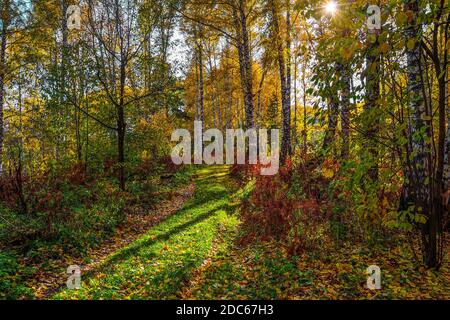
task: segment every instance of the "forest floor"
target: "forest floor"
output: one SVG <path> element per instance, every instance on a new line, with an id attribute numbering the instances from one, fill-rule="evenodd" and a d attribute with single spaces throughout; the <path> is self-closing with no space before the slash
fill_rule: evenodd
<path id="1" fill-rule="evenodd" d="M 195 189 L 195 184 L 189 184 L 176 190 L 170 198 L 159 203 L 155 209 L 143 214 L 134 213 L 128 214 L 125 222 L 117 229 L 112 237 L 102 242 L 101 245 L 88 251 L 85 258 L 81 259 L 78 255 L 74 256 L 69 254 L 65 255 L 61 254 L 58 259 L 47 260 L 44 265 L 35 266 L 36 271 L 28 281 L 28 285 L 33 288 L 34 296 L 39 299 L 49 298 L 53 294 L 65 286 L 68 275 L 66 272 L 67 267 L 71 265 L 78 265 L 83 271 L 83 273 L 88 273 L 99 265 L 112 254 L 121 249 L 131 244 L 141 236 L 145 234 L 149 229 L 175 213 L 193 196 Z M 21 261 L 23 265 L 28 263 L 25 261 Z"/>
<path id="2" fill-rule="evenodd" d="M 179 298 L 182 290 L 186 285 L 192 273 L 206 261 L 217 241 L 217 236 L 223 234 L 229 234 L 228 229 L 234 228 L 239 222 L 236 212 L 236 204 L 231 203 L 231 192 L 236 189 L 229 178 L 227 168 L 211 167 L 196 171 L 195 177 L 196 190 L 193 198 L 187 202 L 181 210 L 150 230 L 142 237 L 130 245 L 116 252 L 110 256 L 101 264 L 82 278 L 83 284 L 80 290 L 66 290 L 56 295 L 55 299 L 171 299 Z"/>
<path id="3" fill-rule="evenodd" d="M 239 217 L 240 198 L 244 192 L 229 175 L 227 167 L 205 167 L 195 171 L 194 180 L 196 187 L 194 196 L 184 204 L 183 208 L 154 227 L 137 240 L 113 253 L 82 275 L 82 287 L 78 290 L 64 290 L 53 295 L 54 299 L 293 299 L 450 299 L 450 274 L 448 261 L 440 272 L 425 270 L 415 261 L 407 247 L 399 244 L 382 246 L 373 249 L 362 244 L 342 243 L 297 257 L 291 257 L 279 242 L 252 243 L 243 245 L 239 241 L 242 232 Z M 367 276 L 364 271 L 372 264 L 380 265 L 382 272 L 382 290 L 372 291 L 366 289 Z"/>

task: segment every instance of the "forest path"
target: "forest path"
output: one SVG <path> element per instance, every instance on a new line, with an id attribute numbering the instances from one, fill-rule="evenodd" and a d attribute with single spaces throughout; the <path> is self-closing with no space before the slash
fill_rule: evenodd
<path id="1" fill-rule="evenodd" d="M 194 179 L 196 186 L 194 197 L 186 203 L 181 210 L 150 230 L 144 235 L 130 245 L 112 254 L 97 268 L 82 276 L 82 288 L 78 290 L 65 290 L 55 295 L 54 299 L 175 299 L 184 295 L 183 291 L 191 282 L 190 278 L 214 255 L 214 250 L 218 235 L 227 234 L 227 230 L 235 230 L 240 221 L 235 214 L 237 203 L 233 203 L 232 194 L 238 188 L 229 176 L 229 168 L 222 166 L 212 166 L 198 169 L 195 173 Z"/>
<path id="2" fill-rule="evenodd" d="M 423 271 L 415 269 L 412 257 L 401 247 L 379 247 L 377 256 L 370 256 L 366 247 L 343 242 L 336 246 L 332 243 L 298 256 L 291 256 L 288 252 L 289 247 L 275 240 L 244 242 L 240 241 L 243 227 L 239 219 L 238 209 L 243 199 L 248 198 L 254 185 L 250 182 L 240 189 L 235 180 L 229 176 L 229 168 L 224 166 L 197 167 L 194 172 L 195 194 L 177 212 L 153 227 L 135 241 L 111 254 L 93 269 L 82 275 L 82 288 L 78 290 L 65 290 L 54 295 L 52 299 L 142 299 L 202 299 L 253 299 L 263 300 L 280 299 L 284 300 L 311 299 L 381 299 L 413 297 L 429 299 L 435 296 L 448 299 L 448 265 L 440 274 L 429 270 L 423 278 Z M 383 270 L 383 291 L 370 291 L 365 286 L 367 280 L 366 269 L 374 260 Z"/>

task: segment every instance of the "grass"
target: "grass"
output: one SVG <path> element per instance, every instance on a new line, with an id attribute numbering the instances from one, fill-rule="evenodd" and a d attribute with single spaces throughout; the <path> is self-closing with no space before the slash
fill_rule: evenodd
<path id="1" fill-rule="evenodd" d="M 287 252 L 286 244 L 274 240 L 262 242 L 256 241 L 243 245 L 238 242 L 242 235 L 238 213 L 239 201 L 251 192 L 251 184 L 239 190 L 228 174 L 228 167 L 205 167 L 194 171 L 196 190 L 193 198 L 177 213 L 153 228 L 149 232 L 129 246 L 111 255 L 104 263 L 84 276 L 81 290 L 65 290 L 55 295 L 54 299 L 247 299 L 442 299 L 448 299 L 449 267 L 447 262 L 440 272 L 423 270 L 403 246 L 369 247 L 363 243 L 331 243 L 325 247 L 298 256 L 290 256 Z M 366 288 L 366 268 L 373 263 L 382 268 L 382 291 L 371 291 Z"/>
<path id="2" fill-rule="evenodd" d="M 104 263 L 87 275 L 83 276 L 81 290 L 65 290 L 55 295 L 53 299 L 175 299 L 180 297 L 181 290 L 186 284 L 194 270 L 202 265 L 212 248 L 217 234 L 224 228 L 232 228 L 238 224 L 238 218 L 234 215 L 235 207 L 231 204 L 230 197 L 235 187 L 227 176 L 228 172 L 228 167 L 208 167 L 197 170 L 195 178 L 196 184 L 196 191 L 194 197 L 186 203 L 183 209 L 152 229 L 145 235 L 129 246 L 120 250 L 108 258 Z"/>

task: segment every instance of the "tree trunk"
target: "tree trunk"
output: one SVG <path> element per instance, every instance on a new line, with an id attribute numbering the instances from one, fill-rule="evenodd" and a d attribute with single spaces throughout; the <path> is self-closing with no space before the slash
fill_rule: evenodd
<path id="1" fill-rule="evenodd" d="M 125 143 L 125 132 L 124 113 L 123 106 L 119 106 L 118 111 L 118 123 L 117 121 L 118 129 L 118 153 L 119 175 L 119 184 L 121 191 L 125 191 L 126 186 L 125 175 L 125 153 L 124 149 Z"/>
<path id="2" fill-rule="evenodd" d="M 126 187 L 125 170 L 125 135 L 126 125 L 124 115 L 124 94 L 126 75 L 126 63 L 122 60 L 125 58 L 122 58 L 120 70 L 120 101 L 117 107 L 117 124 L 118 146 L 118 154 L 119 176 L 119 183 L 121 191 L 125 191 Z"/>
<path id="3" fill-rule="evenodd" d="M 275 40 L 277 53 L 281 91 L 282 113 L 282 141 L 280 161 L 283 165 L 291 151 L 291 125 L 290 90 L 290 81 L 288 79 L 285 56 L 284 55 L 283 44 L 280 38 L 279 15 L 277 11 L 276 5 L 274 0 L 271 1 L 273 32 L 273 36 Z"/>
<path id="4" fill-rule="evenodd" d="M 287 120 L 288 124 L 289 136 L 287 142 L 288 155 L 292 155 L 292 140 L 291 119 L 291 106 L 292 96 L 291 98 L 292 90 L 292 79 L 291 58 L 291 54 L 292 50 L 291 45 L 292 41 L 291 40 L 291 5 L 290 0 L 286 0 L 286 53 L 287 57 L 286 74 L 286 98 L 287 106 L 286 110 L 288 118 Z"/>
<path id="5" fill-rule="evenodd" d="M 366 114 L 365 121 L 366 121 L 365 140 L 365 148 L 368 152 L 367 159 L 371 166 L 368 172 L 368 176 L 373 183 L 378 180 L 378 160 L 379 156 L 375 138 L 379 130 L 379 117 L 378 108 L 380 96 L 380 70 L 381 58 L 378 52 L 379 41 L 376 35 L 375 41 L 369 45 L 368 51 L 366 57 L 366 100 L 364 110 Z"/>
<path id="6" fill-rule="evenodd" d="M 445 144 L 444 167 L 444 173 L 443 177 L 444 181 L 444 192 L 449 192 L 450 190 L 450 102 L 448 78 L 448 73 L 447 71 L 445 81 L 446 85 L 445 92 L 446 101 L 447 123 L 447 131 Z"/>
<path id="7" fill-rule="evenodd" d="M 450 104 L 447 100 L 447 121 L 448 125 L 447 128 L 446 141 L 444 165 L 444 191 L 449 193 L 450 189 Z M 448 89 L 448 85 L 447 83 L 446 90 L 446 97 L 450 96 L 449 95 Z M 447 78 L 446 83 L 449 82 Z"/>
<path id="8" fill-rule="evenodd" d="M 296 149 L 298 140 L 297 131 L 298 111 L 297 83 L 298 73 L 297 59 L 294 56 L 294 81 L 293 85 L 294 103 L 294 108 L 293 112 L 294 114 L 294 118 L 292 132 L 292 138 L 294 142 L 293 145 L 293 153 L 295 154 Z"/>
<path id="9" fill-rule="evenodd" d="M 407 189 L 407 201 L 414 203 L 416 212 L 422 214 L 426 215 L 428 221 L 421 227 L 424 258 L 424 262 L 427 267 L 435 267 L 437 264 L 437 236 L 435 230 L 435 224 L 432 218 L 432 212 L 434 211 L 430 205 L 429 183 L 427 183 L 427 169 L 429 165 L 427 160 L 429 154 L 423 134 L 419 134 L 427 125 L 424 120 L 427 115 L 425 103 L 423 95 L 424 89 L 421 74 L 421 50 L 420 41 L 417 40 L 421 27 L 417 20 L 417 16 L 419 12 L 419 4 L 418 0 L 411 0 L 406 2 L 406 9 L 411 11 L 414 15 L 405 31 L 406 41 L 414 41 L 414 46 L 410 46 L 406 48 L 409 101 L 409 105 L 411 110 L 411 118 L 409 132 L 411 139 L 411 151 L 414 157 L 412 163 L 412 170 L 406 169 Z"/>
<path id="10" fill-rule="evenodd" d="M 195 64 L 195 86 L 196 91 L 195 96 L 196 99 L 195 104 L 195 111 L 194 118 L 197 122 L 199 120 L 200 114 L 200 93 L 199 76 L 198 57 L 197 58 L 198 54 L 195 50 L 195 60 L 194 58 Z"/>
<path id="11" fill-rule="evenodd" d="M 203 50 L 201 44 L 197 44 L 197 56 L 198 60 L 199 76 L 199 94 L 198 98 L 199 114 L 200 121 L 202 122 L 202 129 L 204 126 L 205 117 L 204 108 L 204 86 L 203 65 Z"/>
<path id="12" fill-rule="evenodd" d="M 238 9 L 233 5 L 233 13 L 235 26 L 238 35 L 238 39 L 237 47 L 239 59 L 241 82 L 244 94 L 244 104 L 246 120 L 246 128 L 253 128 L 254 124 L 253 83 L 251 55 L 249 37 L 247 26 L 247 16 L 245 10 L 245 0 L 238 0 Z"/>
<path id="13" fill-rule="evenodd" d="M 328 110 L 328 124 L 327 129 L 323 143 L 323 148 L 324 150 L 328 150 L 333 142 L 335 138 L 336 129 L 338 121 L 339 107 L 339 102 L 337 98 L 337 94 L 333 94 L 329 99 Z"/>
<path id="14" fill-rule="evenodd" d="M 4 115 L 3 110 L 5 97 L 4 99 L 5 90 L 4 89 L 7 64 L 6 63 L 6 50 L 7 34 L 7 30 L 9 26 L 9 0 L 4 0 L 1 13 L 2 26 L 1 33 L 0 61 L 0 176 L 2 175 L 3 169 L 3 154 L 4 132 Z"/>
<path id="15" fill-rule="evenodd" d="M 62 35 L 61 52 L 60 78 L 59 81 L 59 95 L 60 109 L 59 113 L 60 117 L 60 124 L 59 131 L 56 137 L 56 160 L 59 164 L 61 153 L 61 149 L 65 140 L 65 128 L 68 127 L 68 122 L 66 111 L 66 98 L 67 92 L 66 75 L 67 71 L 66 70 L 68 51 L 68 40 L 67 17 L 67 10 L 68 6 L 66 0 L 61 0 L 61 31 Z"/>
<path id="16" fill-rule="evenodd" d="M 443 243 L 442 234 L 443 230 L 445 187 L 447 183 L 445 178 L 446 162 L 446 138 L 446 120 L 447 94 L 448 54 L 446 51 L 440 55 L 438 41 L 439 27 L 435 21 L 433 36 L 433 59 L 438 82 L 438 105 L 439 117 L 438 136 L 437 167 L 433 183 L 433 197 L 431 211 L 428 221 L 430 240 L 431 245 L 436 248 L 436 258 L 430 257 L 432 262 L 431 267 L 440 268 L 443 257 Z M 435 244 L 433 245 L 434 240 Z"/>
<path id="17" fill-rule="evenodd" d="M 342 80 L 343 86 L 341 95 L 342 97 L 341 116 L 342 138 L 342 148 L 341 155 L 343 159 L 348 158 L 349 154 L 350 138 L 350 108 L 351 104 L 350 100 L 351 84 L 351 74 L 349 66 L 342 66 Z"/>
<path id="18" fill-rule="evenodd" d="M 307 101 L 307 92 L 306 85 L 307 87 L 306 76 L 306 63 L 305 61 L 302 67 L 302 79 L 301 77 L 302 83 L 303 95 L 302 99 L 303 105 L 303 128 L 302 132 L 303 140 L 303 153 L 306 157 L 307 151 L 308 153 L 307 138 L 308 138 L 307 133 L 307 105 L 306 107 Z"/>

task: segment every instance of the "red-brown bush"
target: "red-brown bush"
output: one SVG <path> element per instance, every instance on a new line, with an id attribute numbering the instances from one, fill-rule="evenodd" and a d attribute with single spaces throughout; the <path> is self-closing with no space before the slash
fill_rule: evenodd
<path id="1" fill-rule="evenodd" d="M 242 214 L 243 224 L 247 234 L 241 239 L 244 243 L 258 239 L 262 240 L 273 239 L 283 240 L 291 254 L 297 254 L 318 246 L 318 239 L 317 235 L 322 224 L 329 219 L 330 206 L 324 201 L 326 198 L 323 191 L 327 184 L 325 180 L 315 176 L 304 166 L 300 165 L 294 166 L 291 161 L 287 161 L 276 176 L 260 176 L 260 165 L 252 166 L 245 168 L 235 168 L 236 172 L 249 178 L 253 178 L 255 182 L 254 188 L 249 199 L 243 202 Z M 302 191 L 295 190 L 295 184 L 301 184 Z"/>
<path id="2" fill-rule="evenodd" d="M 247 230 L 247 235 L 243 241 L 249 240 L 256 237 L 266 239 L 270 237 L 281 238 L 285 238 L 291 228 L 291 224 L 293 220 L 293 213 L 295 209 L 295 201 L 289 197 L 289 188 L 292 176 L 292 166 L 290 163 L 281 169 L 278 175 L 274 176 L 259 176 L 260 165 L 252 166 L 244 169 L 244 173 L 250 171 L 255 180 L 255 185 L 252 193 L 250 199 L 244 202 L 243 213 L 242 217 L 244 222 L 244 225 Z"/>
<path id="3" fill-rule="evenodd" d="M 171 157 L 169 156 L 164 156 L 159 159 L 159 161 L 163 168 L 165 174 L 174 174 L 179 170 L 180 166 L 174 164 Z"/>

